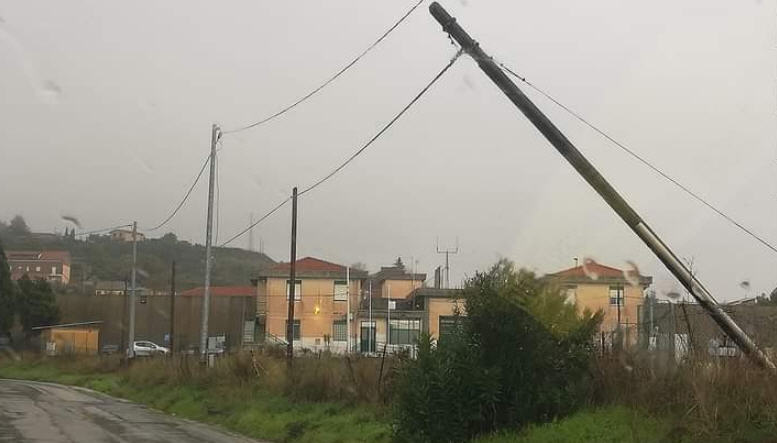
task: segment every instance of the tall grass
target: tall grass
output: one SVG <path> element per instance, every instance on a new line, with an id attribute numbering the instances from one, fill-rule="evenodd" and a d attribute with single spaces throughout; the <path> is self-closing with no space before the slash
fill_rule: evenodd
<path id="1" fill-rule="evenodd" d="M 328 354 L 307 354 L 295 358 L 292 369 L 288 370 L 284 359 L 273 352 L 261 353 L 241 353 L 217 359 L 213 367 L 207 368 L 201 365 L 197 356 L 181 355 L 170 358 L 138 359 L 128 366 L 116 358 L 41 358 L 20 362 L 0 362 L 0 377 L 43 380 L 84 386 L 114 395 L 130 399 L 179 416 L 222 425 L 249 436 L 277 441 L 345 442 L 352 441 L 389 441 L 391 432 L 386 404 L 390 377 L 380 376 L 380 359 L 335 356 Z M 384 372 L 391 372 L 397 363 L 396 358 L 386 357 Z"/>
<path id="2" fill-rule="evenodd" d="M 756 367 L 745 359 L 714 359 L 700 354 L 680 364 L 646 353 L 623 353 L 599 358 L 594 367 L 596 384 L 592 404 L 619 404 L 646 411 L 669 419 L 673 425 L 672 435 L 674 439 L 735 441 L 777 441 L 777 376 L 771 371 Z"/>

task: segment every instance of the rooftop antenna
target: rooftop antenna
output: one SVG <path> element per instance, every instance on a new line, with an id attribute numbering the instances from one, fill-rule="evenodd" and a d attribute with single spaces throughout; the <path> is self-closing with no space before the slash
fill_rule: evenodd
<path id="1" fill-rule="evenodd" d="M 459 251 L 459 241 L 457 236 L 456 240 L 456 244 L 455 248 L 440 249 L 439 242 L 439 238 L 436 239 L 436 250 L 438 254 L 445 254 L 445 288 L 450 288 L 449 275 L 450 277 L 449 258 L 450 253 L 456 255 Z"/>

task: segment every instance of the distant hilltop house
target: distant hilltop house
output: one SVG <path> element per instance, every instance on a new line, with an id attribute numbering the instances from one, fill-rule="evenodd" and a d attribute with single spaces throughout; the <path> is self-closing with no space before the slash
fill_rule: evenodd
<path id="1" fill-rule="evenodd" d="M 640 320 L 641 310 L 645 296 L 645 291 L 652 283 L 652 277 L 640 275 L 636 270 L 628 271 L 606 266 L 589 259 L 581 265 L 554 273 L 546 275 L 545 278 L 557 284 L 566 296 L 568 302 L 574 303 L 581 312 L 586 309 L 595 312 L 600 310 L 605 314 L 599 330 L 610 340 L 614 331 L 619 327 L 624 333 L 624 342 L 630 344 L 635 343 L 638 337 L 637 326 Z"/>
<path id="2" fill-rule="evenodd" d="M 31 279 L 43 279 L 52 282 L 66 285 L 70 282 L 71 266 L 71 257 L 69 252 L 63 251 L 43 250 L 45 251 L 6 251 L 6 255 L 13 280 L 21 279 L 25 274 Z"/>
<path id="3" fill-rule="evenodd" d="M 132 230 L 124 229 L 116 229 L 109 232 L 111 240 L 117 241 L 128 242 L 133 242 L 133 237 Z M 146 238 L 144 234 L 137 232 L 136 235 L 137 241 L 144 241 Z"/>

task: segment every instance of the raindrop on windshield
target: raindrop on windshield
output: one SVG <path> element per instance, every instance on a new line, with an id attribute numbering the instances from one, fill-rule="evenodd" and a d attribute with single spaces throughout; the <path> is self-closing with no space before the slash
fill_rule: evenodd
<path id="1" fill-rule="evenodd" d="M 587 277 L 593 280 L 598 280 L 599 276 L 593 266 L 597 263 L 593 259 L 589 257 L 584 257 L 582 267 L 583 271 Z"/>
<path id="2" fill-rule="evenodd" d="M 623 271 L 623 275 L 629 284 L 633 286 L 639 286 L 640 282 L 640 273 L 638 268 L 636 264 L 632 261 L 627 261 L 628 268 Z"/>

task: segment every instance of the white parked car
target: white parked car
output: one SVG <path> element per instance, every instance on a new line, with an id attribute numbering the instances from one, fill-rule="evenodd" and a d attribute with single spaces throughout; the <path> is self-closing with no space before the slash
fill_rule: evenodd
<path id="1" fill-rule="evenodd" d="M 169 353 L 169 349 L 165 347 L 161 346 L 149 341 L 135 341 L 134 344 L 133 349 L 135 356 L 140 357 L 152 356 L 161 355 L 165 355 Z"/>

